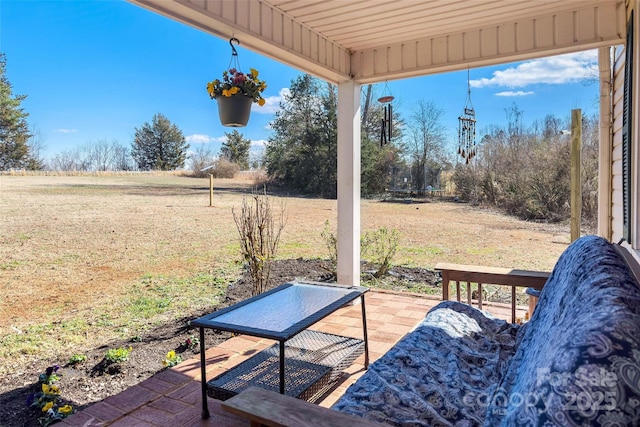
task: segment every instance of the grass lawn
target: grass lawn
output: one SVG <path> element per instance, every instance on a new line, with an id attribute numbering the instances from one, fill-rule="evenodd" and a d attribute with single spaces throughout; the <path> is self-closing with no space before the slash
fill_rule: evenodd
<path id="1" fill-rule="evenodd" d="M 232 211 L 240 208 L 243 197 L 250 193 L 254 182 L 250 179 L 214 180 L 214 207 L 209 206 L 209 181 L 169 174 L 62 176 L 0 176 L 0 284 L 3 296 L 0 306 L 0 374 L 28 365 L 44 355 L 65 357 L 112 340 L 135 336 L 155 326 L 217 304 L 227 285 L 237 278 L 241 269 L 237 236 Z M 396 203 L 362 200 L 362 232 L 383 227 L 394 228 L 400 231 L 400 245 L 393 264 L 431 268 L 439 261 L 549 271 L 569 242 L 569 227 L 530 223 L 463 204 L 435 200 L 428 203 Z M 279 258 L 328 258 L 329 254 L 321 234 L 327 221 L 335 229 L 337 214 L 336 201 L 311 198 L 272 196 L 272 206 L 284 209 L 287 222 L 281 238 Z"/>

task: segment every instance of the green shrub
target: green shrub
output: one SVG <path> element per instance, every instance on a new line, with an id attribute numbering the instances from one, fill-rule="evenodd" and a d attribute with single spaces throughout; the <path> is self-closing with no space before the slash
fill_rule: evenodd
<path id="1" fill-rule="evenodd" d="M 85 355 L 81 354 L 75 354 L 70 357 L 68 361 L 68 365 L 72 366 L 85 362 L 87 358 Z"/>
<path id="2" fill-rule="evenodd" d="M 330 231 L 330 223 L 326 219 L 324 228 L 322 232 L 321 231 L 321 236 L 329 253 L 329 260 L 331 264 L 332 268 L 332 272 L 334 276 L 336 275 L 337 263 L 337 236 Z"/>
<path id="3" fill-rule="evenodd" d="M 391 267 L 392 260 L 397 250 L 400 235 L 398 229 L 389 229 L 383 227 L 373 231 L 367 232 L 362 235 L 360 241 L 360 249 L 361 257 L 364 258 L 370 254 L 372 263 L 379 267 L 374 274 L 374 278 L 379 278 L 385 275 Z M 337 237 L 329 229 L 329 221 L 325 221 L 325 227 L 321 234 L 329 253 L 329 257 L 333 270 L 333 274 L 336 275 L 337 263 Z"/>
<path id="4" fill-rule="evenodd" d="M 371 254 L 372 263 L 376 264 L 378 267 L 377 271 L 373 274 L 375 278 L 379 278 L 385 275 L 391 267 L 393 258 L 397 250 L 400 235 L 398 229 L 388 229 L 384 226 L 374 231 L 366 232 L 361 239 L 361 256 L 365 257 L 369 254 Z"/>
<path id="5" fill-rule="evenodd" d="M 132 350 L 132 347 L 126 348 L 109 349 L 106 353 L 104 357 L 105 360 L 110 363 L 119 363 L 127 361 Z"/>

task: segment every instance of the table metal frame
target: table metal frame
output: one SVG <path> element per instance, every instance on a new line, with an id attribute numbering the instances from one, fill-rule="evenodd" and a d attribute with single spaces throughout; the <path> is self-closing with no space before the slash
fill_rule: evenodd
<path id="1" fill-rule="evenodd" d="M 193 326 L 199 327 L 202 395 L 202 418 L 206 420 L 210 416 L 208 408 L 207 393 L 205 342 L 205 329 L 213 329 L 275 340 L 279 342 L 280 364 L 279 374 L 280 378 L 280 393 L 285 394 L 285 342 L 304 330 L 341 308 L 360 297 L 363 326 L 365 369 L 369 366 L 369 358 L 365 301 L 364 295 L 369 289 L 365 287 L 334 284 L 309 282 L 304 282 L 292 282 L 283 284 L 271 290 L 220 310 L 201 317 L 191 322 Z M 323 306 L 315 312 L 311 314 L 282 331 L 276 331 L 220 322 L 215 320 L 219 316 L 253 303 L 287 288 L 298 284 L 307 285 L 311 284 L 319 287 L 338 288 L 348 291 L 344 296 L 329 304 Z M 254 316 L 259 317 L 260 313 L 256 312 Z"/>

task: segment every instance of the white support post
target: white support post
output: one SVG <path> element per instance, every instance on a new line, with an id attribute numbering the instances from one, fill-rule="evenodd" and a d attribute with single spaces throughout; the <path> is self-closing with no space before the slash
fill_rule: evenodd
<path id="1" fill-rule="evenodd" d="M 360 177 L 361 173 L 360 120 L 360 84 L 352 80 L 338 84 L 338 125 L 337 158 L 337 208 L 338 214 L 337 235 L 337 283 L 348 285 L 359 285 L 360 281 Z"/>
<path id="2" fill-rule="evenodd" d="M 598 235 L 610 241 L 612 240 L 612 169 L 613 133 L 612 98 L 611 47 L 607 47 L 598 49 L 599 76 L 600 86 L 599 148 L 598 175 L 598 208 L 597 225 Z"/>
<path id="3" fill-rule="evenodd" d="M 640 116 L 637 111 L 640 111 L 640 68 L 638 65 L 638 60 L 640 53 L 640 0 L 632 0 L 630 3 L 634 9 L 633 48 L 632 56 L 633 60 L 632 92 L 631 96 L 633 119 L 632 117 L 631 148 L 631 179 L 629 184 L 631 187 L 631 214 L 630 218 L 631 224 L 631 230 L 630 243 L 637 256 L 640 256 L 640 217 L 639 213 L 640 209 L 640 197 L 638 197 L 640 180 Z"/>

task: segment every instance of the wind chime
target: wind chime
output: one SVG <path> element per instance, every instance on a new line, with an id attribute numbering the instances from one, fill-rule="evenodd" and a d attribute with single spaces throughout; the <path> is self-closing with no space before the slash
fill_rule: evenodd
<path id="1" fill-rule="evenodd" d="M 459 116 L 458 141 L 458 154 L 464 159 L 466 164 L 469 164 L 470 160 L 476 155 L 476 123 L 475 112 L 471 100 L 470 82 L 469 69 L 468 72 L 468 89 L 466 102 L 464 107 L 464 111 L 463 115 Z"/>
<path id="2" fill-rule="evenodd" d="M 392 108 L 391 101 L 395 98 L 390 95 L 385 95 L 377 99 L 379 103 L 383 104 L 383 117 L 381 120 L 381 124 L 380 145 L 383 146 L 391 142 L 392 136 Z M 385 89 L 389 89 L 385 82 Z"/>

